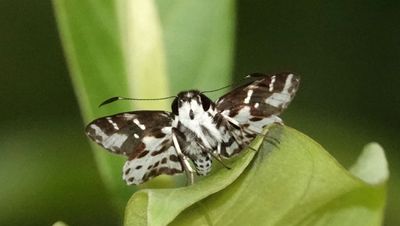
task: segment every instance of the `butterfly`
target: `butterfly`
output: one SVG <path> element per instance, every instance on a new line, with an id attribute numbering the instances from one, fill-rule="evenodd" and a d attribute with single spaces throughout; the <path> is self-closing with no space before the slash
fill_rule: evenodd
<path id="1" fill-rule="evenodd" d="M 283 123 L 278 116 L 290 103 L 298 89 L 300 77 L 291 73 L 281 73 L 269 75 L 260 73 L 249 74 L 243 84 L 222 96 L 214 102 L 202 92 L 195 90 L 182 91 L 175 96 L 171 106 L 171 112 L 165 111 L 136 111 L 120 113 L 96 119 L 87 125 L 86 130 L 87 136 L 102 147 L 113 153 L 126 156 L 127 160 L 123 167 L 123 178 L 128 185 L 143 183 L 154 177 L 163 174 L 172 175 L 185 172 L 188 178 L 189 185 L 193 183 L 195 174 L 203 176 L 211 172 L 213 159 L 221 161 L 236 155 L 246 148 L 255 137 L 262 132 L 264 127 L 276 123 Z M 103 103 L 113 102 L 116 98 L 112 98 Z"/>

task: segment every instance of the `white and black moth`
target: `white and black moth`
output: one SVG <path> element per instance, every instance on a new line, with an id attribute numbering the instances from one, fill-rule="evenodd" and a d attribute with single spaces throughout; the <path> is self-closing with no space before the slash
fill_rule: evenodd
<path id="1" fill-rule="evenodd" d="M 223 158 L 229 158 L 237 154 L 250 144 L 251 140 L 261 133 L 264 127 L 273 123 L 283 123 L 278 116 L 288 105 L 298 89 L 300 78 L 292 73 L 282 73 L 270 75 L 255 73 L 248 76 L 247 82 L 224 95 L 214 102 L 198 90 L 181 91 L 175 98 L 172 104 L 172 112 L 160 111 L 136 111 L 121 113 L 97 119 L 86 126 L 86 133 L 92 140 L 113 153 L 125 155 L 128 159 L 123 167 L 123 178 L 128 185 L 135 184 L 140 184 L 160 174 L 166 174 L 171 175 L 186 172 L 190 185 L 194 180 L 194 174 L 207 175 L 211 170 L 213 158 L 219 161 Z"/>

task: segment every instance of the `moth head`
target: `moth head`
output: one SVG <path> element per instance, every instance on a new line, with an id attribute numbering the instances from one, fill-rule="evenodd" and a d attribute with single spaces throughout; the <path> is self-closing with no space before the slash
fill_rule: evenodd
<path id="1" fill-rule="evenodd" d="M 187 118 L 192 120 L 196 118 L 196 116 L 208 111 L 208 110 L 213 103 L 209 98 L 200 92 L 196 90 L 189 90 L 191 91 L 186 91 L 179 93 L 172 103 L 172 111 L 175 115 L 179 115 L 181 117 Z"/>

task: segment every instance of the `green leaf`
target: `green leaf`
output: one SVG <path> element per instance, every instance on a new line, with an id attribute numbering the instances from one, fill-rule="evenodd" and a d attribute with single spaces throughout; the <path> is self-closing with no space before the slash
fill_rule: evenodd
<path id="1" fill-rule="evenodd" d="M 248 150 L 244 155 L 229 164 L 233 168 L 230 170 L 223 168 L 199 181 L 193 186 L 174 189 L 153 189 L 142 190 L 135 193 L 127 205 L 125 223 L 127 225 L 138 225 L 138 218 L 142 220 L 144 224 L 142 225 L 163 225 L 168 223 L 171 221 L 182 211 L 198 201 L 210 195 L 223 189 L 237 179 L 251 161 L 255 154 L 254 150 Z M 259 138 L 253 142 L 253 147 L 256 148 L 260 146 L 262 140 Z"/>
<path id="2" fill-rule="evenodd" d="M 125 225 L 180 225 L 283 225 L 341 225 L 381 225 L 386 192 L 385 187 L 387 176 L 383 167 L 386 163 L 382 150 L 375 147 L 373 152 L 379 159 L 365 158 L 361 157 L 361 163 L 370 163 L 374 161 L 375 169 L 383 169 L 378 183 L 370 184 L 355 177 L 338 164 L 321 146 L 306 136 L 288 127 L 273 126 L 267 135 L 279 139 L 280 143 L 277 147 L 265 140 L 252 162 L 253 152 L 248 150 L 245 154 L 232 163 L 232 170 L 221 169 L 192 186 L 176 189 L 152 189 L 139 191 L 133 196 L 128 204 L 126 211 Z M 259 139 L 251 145 L 256 149 L 260 143 Z M 362 170 L 364 164 L 357 164 L 358 172 Z"/>
<path id="3" fill-rule="evenodd" d="M 364 149 L 362 153 L 359 157 L 356 163 L 351 167 L 350 171 L 353 175 L 370 184 L 382 184 L 388 179 L 389 175 L 388 165 L 385 156 L 384 152 L 382 148 L 379 144 L 375 143 L 369 143 Z"/>

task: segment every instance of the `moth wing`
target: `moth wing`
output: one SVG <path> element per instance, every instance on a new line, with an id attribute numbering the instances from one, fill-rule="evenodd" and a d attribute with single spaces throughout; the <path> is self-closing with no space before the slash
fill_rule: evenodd
<path id="1" fill-rule="evenodd" d="M 135 184 L 140 184 L 145 182 L 148 180 L 161 174 L 173 175 L 177 173 L 182 173 L 183 171 L 182 163 L 180 161 L 171 140 L 167 138 L 161 138 L 161 139 L 150 136 L 144 138 L 144 144 L 150 148 L 145 148 L 141 155 L 127 161 L 126 162 L 123 168 L 123 178 L 128 185 Z"/>
<path id="2" fill-rule="evenodd" d="M 237 122 L 240 129 L 231 127 L 231 133 L 241 141 L 243 146 L 248 145 L 253 138 L 259 133 L 261 133 L 264 126 L 277 122 L 283 122 L 278 116 L 284 109 L 286 109 L 293 98 L 298 88 L 300 80 L 299 76 L 289 73 L 284 73 L 269 75 L 257 73 L 250 75 L 251 81 L 234 89 L 221 97 L 216 102 L 216 107 L 220 113 L 226 117 L 228 121 Z M 237 143 L 231 141 L 226 143 L 223 154 L 225 157 L 229 157 L 239 152 L 241 148 Z"/>
<path id="3" fill-rule="evenodd" d="M 139 184 L 144 182 L 153 177 L 163 174 L 167 174 L 171 175 L 182 172 L 183 168 L 176 154 L 174 146 L 172 144 L 172 135 L 171 128 L 174 115 L 168 112 L 158 111 L 136 111 L 132 112 L 127 112 L 100 118 L 93 121 L 86 126 L 86 134 L 99 145 L 113 153 L 124 155 L 128 157 L 128 161 L 125 163 L 123 171 L 123 179 L 129 184 Z"/>
<path id="4" fill-rule="evenodd" d="M 271 75 L 256 73 L 250 75 L 251 81 L 235 89 L 219 98 L 216 102 L 216 107 L 220 113 L 234 119 L 242 125 L 249 124 L 263 124 L 262 119 L 278 115 L 287 107 L 293 98 L 298 88 L 300 80 L 299 76 L 289 73 L 283 73 Z M 272 121 L 277 120 L 275 116 Z"/>

